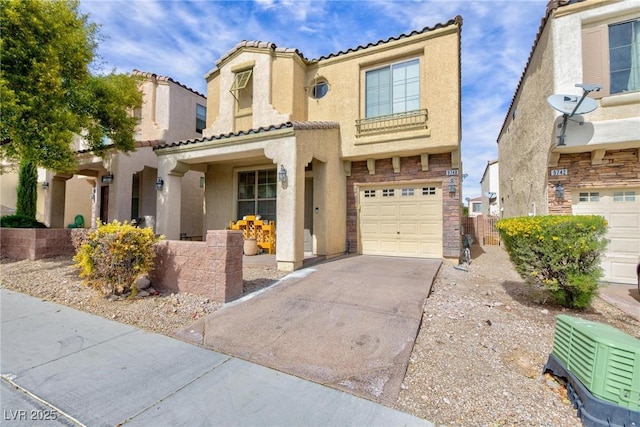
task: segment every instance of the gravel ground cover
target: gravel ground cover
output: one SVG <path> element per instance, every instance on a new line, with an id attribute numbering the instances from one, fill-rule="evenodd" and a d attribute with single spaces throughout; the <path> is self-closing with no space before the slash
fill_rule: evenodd
<path id="1" fill-rule="evenodd" d="M 536 293 L 524 285 L 513 269 L 504 250 L 497 246 L 473 247 L 473 263 L 466 272 L 456 269 L 452 262 L 444 262 L 425 307 L 422 324 L 414 346 L 407 372 L 395 408 L 432 421 L 437 425 L 458 426 L 582 426 L 561 384 L 542 370 L 552 347 L 555 315 L 563 313 L 609 324 L 640 338 L 640 323 L 599 298 L 595 298 L 591 307 L 584 311 L 572 311 L 544 303 Z M 204 297 L 191 294 L 171 294 L 132 299 L 103 297 L 93 290 L 82 285 L 70 256 L 34 261 L 18 261 L 0 258 L 0 286 L 72 307 L 147 330 L 167 335 L 218 309 L 220 305 Z M 254 292 L 274 283 L 285 275 L 272 267 L 257 265 L 245 266 L 243 272 L 245 294 Z"/>

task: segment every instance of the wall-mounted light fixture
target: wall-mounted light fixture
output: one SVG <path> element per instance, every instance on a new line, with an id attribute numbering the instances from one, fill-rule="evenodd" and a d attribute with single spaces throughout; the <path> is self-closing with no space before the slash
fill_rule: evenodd
<path id="1" fill-rule="evenodd" d="M 42 182 L 41 187 L 44 190 L 48 190 L 49 188 L 49 183 L 45 181 L 46 182 Z"/>
<path id="2" fill-rule="evenodd" d="M 158 191 L 162 191 L 164 185 L 164 181 L 163 180 L 161 177 L 158 177 L 156 181 L 156 188 Z"/>
<path id="3" fill-rule="evenodd" d="M 105 184 L 110 184 L 112 183 L 114 179 L 114 175 L 110 172 L 108 174 L 101 177 L 101 182 Z"/>
<path id="4" fill-rule="evenodd" d="M 453 178 L 451 178 L 448 185 L 448 190 L 450 194 L 455 194 L 456 190 L 455 182 L 454 182 Z"/>
<path id="5" fill-rule="evenodd" d="M 278 174 L 278 178 L 281 183 L 285 183 L 287 179 L 287 172 L 283 165 L 281 165 L 280 168 L 280 170 Z"/>
<path id="6" fill-rule="evenodd" d="M 564 200 L 565 195 L 565 191 L 563 186 L 561 183 L 557 183 L 555 187 L 555 196 L 557 200 L 562 201 Z"/>

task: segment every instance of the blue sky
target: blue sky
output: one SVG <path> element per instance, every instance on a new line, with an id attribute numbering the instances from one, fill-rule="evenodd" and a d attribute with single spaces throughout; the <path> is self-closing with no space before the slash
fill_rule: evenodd
<path id="1" fill-rule="evenodd" d="M 98 48 L 101 70 L 127 73 L 135 69 L 170 77 L 199 92 L 206 94 L 204 74 L 214 67 L 215 61 L 243 40 L 271 41 L 279 47 L 296 48 L 307 58 L 311 59 L 446 22 L 457 15 L 463 16 L 462 39 L 462 152 L 464 173 L 469 174 L 463 185 L 463 198 L 480 196 L 480 179 L 489 160 L 497 159 L 497 137 L 546 9 L 547 0 L 484 1 L 480 0 L 383 1 L 269 0 L 248 1 L 176 0 L 81 0 L 80 10 L 89 14 L 90 20 L 101 25 L 102 40 Z"/>

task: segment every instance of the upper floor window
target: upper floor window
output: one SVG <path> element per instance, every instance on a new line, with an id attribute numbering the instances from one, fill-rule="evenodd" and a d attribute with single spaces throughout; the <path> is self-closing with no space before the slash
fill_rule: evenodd
<path id="1" fill-rule="evenodd" d="M 582 36 L 583 82 L 593 84 L 602 84 L 602 90 L 598 92 L 593 92 L 589 95 L 596 98 L 628 92 L 640 91 L 640 18 L 628 21 L 597 26 L 583 29 Z"/>
<path id="2" fill-rule="evenodd" d="M 640 20 L 637 20 L 609 26 L 609 47 L 610 69 L 610 94 L 632 91 L 636 91 L 640 90 Z"/>
<path id="3" fill-rule="evenodd" d="M 240 110 L 252 107 L 253 91 L 253 80 L 252 76 L 253 72 L 253 68 L 245 70 L 241 71 L 235 73 L 233 83 L 230 90 L 237 102 L 237 109 Z"/>
<path id="4" fill-rule="evenodd" d="M 315 99 L 320 99 L 322 98 L 328 93 L 329 89 L 329 85 L 327 81 L 323 79 L 318 79 L 320 80 L 315 81 L 311 87 L 311 97 Z"/>
<path id="5" fill-rule="evenodd" d="M 196 106 L 196 132 L 201 133 L 203 132 L 203 130 L 206 126 L 206 107 L 202 105 L 198 104 Z"/>
<path id="6" fill-rule="evenodd" d="M 419 59 L 394 64 L 366 72 L 365 81 L 365 114 L 367 118 L 411 111 L 420 109 L 420 92 Z"/>

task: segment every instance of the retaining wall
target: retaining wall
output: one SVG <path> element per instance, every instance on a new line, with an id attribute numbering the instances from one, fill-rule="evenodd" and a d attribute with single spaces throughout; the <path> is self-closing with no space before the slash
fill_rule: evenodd
<path id="1" fill-rule="evenodd" d="M 43 229 L 33 228 L 0 228 L 0 244 L 2 255 L 14 259 L 25 259 L 34 260 L 62 255 L 70 255 L 74 254 L 74 250 L 71 240 L 71 230 L 60 228 Z"/>

